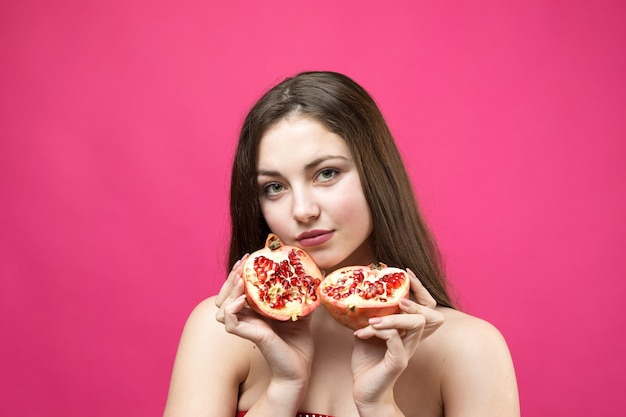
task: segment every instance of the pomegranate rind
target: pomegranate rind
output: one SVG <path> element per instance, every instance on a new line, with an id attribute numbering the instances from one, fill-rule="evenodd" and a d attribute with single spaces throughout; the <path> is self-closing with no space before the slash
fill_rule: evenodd
<path id="1" fill-rule="evenodd" d="M 323 306 L 333 318 L 341 324 L 353 330 L 359 329 L 368 326 L 370 318 L 396 314 L 401 311 L 399 305 L 402 298 L 408 298 L 410 291 L 410 278 L 404 269 L 388 267 L 384 264 L 380 263 L 367 266 L 351 266 L 338 269 L 327 276 L 322 282 L 318 290 Z M 387 288 L 387 282 L 381 281 L 384 293 L 375 295 L 366 300 L 363 295 L 370 283 L 375 283 L 390 275 L 394 277 L 393 283 Z M 354 284 L 358 279 L 353 278 L 360 273 L 363 277 L 361 283 Z M 354 292 L 350 294 L 350 287 L 354 287 Z M 358 287 L 361 291 L 361 295 L 359 295 Z"/>
<path id="2" fill-rule="evenodd" d="M 275 234 L 270 234 L 267 239 L 265 247 L 251 254 L 243 265 L 244 279 L 244 289 L 248 303 L 252 309 L 261 315 L 272 319 L 281 321 L 296 320 L 309 314 L 322 304 L 317 291 L 323 275 L 308 253 L 299 248 L 283 245 Z M 261 276 L 257 273 L 258 269 L 258 262 L 265 262 L 265 267 L 269 268 L 266 276 Z"/>

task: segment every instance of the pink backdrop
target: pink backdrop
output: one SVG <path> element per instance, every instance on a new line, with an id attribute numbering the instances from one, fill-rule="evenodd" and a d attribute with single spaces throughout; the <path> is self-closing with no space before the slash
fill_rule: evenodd
<path id="1" fill-rule="evenodd" d="M 228 169 L 239 124 L 247 108 L 260 93 L 281 78 L 309 68 L 343 71 L 367 87 L 380 103 L 410 167 L 424 210 L 438 237 L 447 262 L 450 278 L 465 310 L 495 323 L 508 339 L 518 374 L 524 416 L 619 416 L 626 407 L 624 319 L 625 276 L 626 50 L 626 3 L 622 1 L 427 1 L 383 2 L 322 0 L 258 2 L 148 1 L 22 1 L 4 1 L 0 7 L 0 277 L 0 414 L 26 416 L 156 416 L 162 412 L 179 335 L 186 317 L 195 304 L 218 289 L 225 276 L 223 264 L 227 237 Z"/>

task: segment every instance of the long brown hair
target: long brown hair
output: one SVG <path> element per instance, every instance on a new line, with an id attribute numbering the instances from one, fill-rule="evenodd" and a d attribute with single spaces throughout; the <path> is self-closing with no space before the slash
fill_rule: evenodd
<path id="1" fill-rule="evenodd" d="M 276 122 L 292 114 L 310 117 L 324 124 L 329 130 L 345 139 L 353 155 L 360 177 L 365 197 L 371 209 L 374 226 L 373 238 L 375 255 L 380 261 L 392 266 L 412 269 L 440 306 L 454 307 L 447 290 L 439 251 L 433 238 L 419 211 L 412 185 L 391 133 L 375 101 L 361 86 L 345 75 L 333 72 L 305 72 L 283 81 L 271 89 L 252 107 L 243 123 L 232 170 L 230 198 L 231 232 L 229 268 L 246 253 L 251 253 L 264 245 L 269 229 L 261 213 L 256 178 L 256 170 L 258 145 L 265 131 Z"/>

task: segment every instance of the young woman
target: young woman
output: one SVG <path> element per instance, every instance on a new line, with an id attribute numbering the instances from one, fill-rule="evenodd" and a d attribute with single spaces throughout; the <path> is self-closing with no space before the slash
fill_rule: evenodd
<path id="1" fill-rule="evenodd" d="M 230 272 L 218 295 L 203 301 L 190 315 L 180 342 L 165 412 L 165 416 L 268 416 L 325 415 L 341 417 L 424 416 L 519 416 L 517 385 L 509 350 L 500 333 L 491 324 L 456 310 L 448 294 L 435 243 L 417 209 L 412 186 L 388 127 L 375 103 L 365 90 L 345 75 L 329 72 L 309 72 L 287 79 L 266 93 L 249 112 L 243 125 L 232 171 Z M 335 322 L 322 307 L 299 321 L 279 322 L 261 318 L 246 305 L 241 266 L 248 254 L 262 247 L 269 232 L 277 234 L 283 243 L 304 248 L 325 273 L 347 265 L 366 265 L 378 261 L 410 271 L 412 297 L 401 304 L 401 313 L 371 319 L 368 326 L 354 332 Z"/>

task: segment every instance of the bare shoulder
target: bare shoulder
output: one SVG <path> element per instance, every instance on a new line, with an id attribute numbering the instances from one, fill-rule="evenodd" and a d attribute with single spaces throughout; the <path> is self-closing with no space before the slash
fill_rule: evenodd
<path id="1" fill-rule="evenodd" d="M 444 324 L 437 333 L 446 343 L 454 343 L 454 351 L 459 351 L 459 346 L 455 344 L 462 342 L 465 352 L 470 353 L 476 349 L 478 353 L 486 348 L 506 348 L 506 343 L 500 331 L 493 325 L 487 321 L 460 311 L 448 308 L 441 308 L 440 310 L 444 316 Z"/>
<path id="2" fill-rule="evenodd" d="M 453 309 L 441 308 L 445 319 L 444 324 L 432 337 L 433 344 L 441 355 L 441 391 L 446 411 L 446 416 L 519 416 L 519 406 L 517 385 L 513 363 L 505 338 L 497 328 L 487 321 Z"/>
<path id="3" fill-rule="evenodd" d="M 191 329 L 194 330 L 195 326 L 199 325 L 205 328 L 208 326 L 212 329 L 215 325 L 218 329 L 220 324 L 216 319 L 216 315 L 218 311 L 218 308 L 215 303 L 216 296 L 211 296 L 201 301 L 191 312 L 185 326 L 185 330 Z"/>
<path id="4" fill-rule="evenodd" d="M 249 342 L 226 332 L 223 325 L 217 321 L 216 316 L 218 309 L 215 303 L 215 297 L 209 297 L 197 305 L 190 313 L 181 336 L 172 374 L 165 415 L 170 416 L 205 415 L 208 409 L 215 415 L 233 415 L 237 402 L 237 393 L 240 382 L 244 380 L 249 370 L 248 355 L 250 351 Z"/>
<path id="5" fill-rule="evenodd" d="M 212 296 L 202 301 L 193 309 L 188 318 L 184 328 L 180 343 L 178 355 L 189 353 L 197 354 L 203 357 L 205 361 L 215 361 L 221 363 L 229 362 L 229 358 L 233 358 L 233 362 L 239 364 L 236 368 L 241 368 L 245 361 L 241 361 L 249 348 L 250 343 L 243 339 L 229 333 L 225 329 L 222 323 L 217 321 L 216 316 L 218 309 L 215 303 L 216 297 Z M 212 354 L 207 357 L 207 353 Z M 220 355 L 225 352 L 225 356 Z"/>

